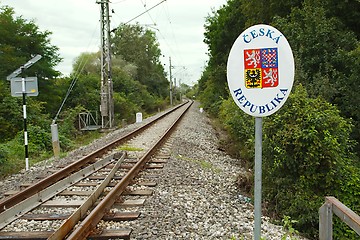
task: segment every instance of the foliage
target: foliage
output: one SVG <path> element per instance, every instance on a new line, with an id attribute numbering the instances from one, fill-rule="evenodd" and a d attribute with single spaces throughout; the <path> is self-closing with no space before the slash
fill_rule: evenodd
<path id="1" fill-rule="evenodd" d="M 51 33 L 47 31 L 41 32 L 36 24 L 32 21 L 28 21 L 20 17 L 15 17 L 15 13 L 13 9 L 3 5 L 0 9 L 0 32 L 1 36 L 0 43 L 0 112 L 0 123 L 1 127 L 0 132 L 2 137 L 0 141 L 4 142 L 12 139 L 18 131 L 22 130 L 23 126 L 22 107 L 22 99 L 11 97 L 10 92 L 9 81 L 6 81 L 6 76 L 13 72 L 19 67 L 24 64 L 36 54 L 40 54 L 43 58 L 24 72 L 28 76 L 38 76 L 39 91 L 50 94 L 41 94 L 37 97 L 32 99 L 28 99 L 28 110 L 29 122 L 34 121 L 34 124 L 39 124 L 44 127 L 45 123 L 44 118 L 46 102 L 42 102 L 43 98 L 50 102 L 52 92 L 49 86 L 51 81 L 43 79 L 55 77 L 59 75 L 53 68 L 61 59 L 58 54 L 58 48 L 50 44 L 49 38 Z"/>
<path id="2" fill-rule="evenodd" d="M 59 133 L 62 134 L 67 137 L 76 138 L 77 135 L 80 135 L 80 131 L 77 126 L 78 126 L 78 114 L 81 112 L 87 111 L 86 110 L 83 106 L 79 105 L 74 108 L 68 109 L 66 110 L 61 113 L 59 121 L 59 125 L 61 125 L 61 128 L 59 128 Z"/>
<path id="3" fill-rule="evenodd" d="M 342 92 L 350 86 L 349 75 L 350 71 L 353 67 L 353 61 L 347 53 L 351 51 L 356 47 L 357 41 L 354 33 L 347 30 L 342 22 L 337 18 L 328 16 L 328 11 L 319 4 L 309 3 L 312 1 L 304 1 L 303 8 L 294 8 L 288 18 L 277 18 L 274 24 L 278 26 L 286 35 L 291 45 L 298 60 L 297 63 L 302 70 L 304 77 L 300 79 L 304 86 L 308 89 L 310 96 L 315 97 L 319 94 L 329 101 L 337 104 L 342 109 L 349 104 L 342 101 Z"/>
<path id="4" fill-rule="evenodd" d="M 344 191 L 343 186 L 349 184 L 353 176 L 348 175 L 350 167 L 357 164 L 351 150 L 355 143 L 350 140 L 351 125 L 349 121 L 341 117 L 338 109 L 320 98 L 309 98 L 305 89 L 300 84 L 289 98 L 285 106 L 268 121 L 264 125 L 263 167 L 264 171 L 264 199 L 269 202 L 269 208 L 276 214 L 289 216 L 298 221 L 294 225 L 311 237 L 316 237 L 318 222 L 318 209 L 322 204 L 325 196 L 330 195 L 335 196 L 344 201 L 350 198 L 352 202 L 348 207 L 354 208 L 360 204 L 359 198 L 355 194 Z M 354 186 L 352 191 L 359 192 L 359 186 Z"/>
<path id="5" fill-rule="evenodd" d="M 215 91 L 220 89 L 215 85 L 217 83 L 210 81 L 208 82 L 206 82 L 206 87 L 205 89 L 199 97 L 200 100 L 205 107 L 205 108 L 211 115 L 216 116 L 219 111 L 222 101 L 222 97 L 220 91 Z"/>
<path id="6" fill-rule="evenodd" d="M 25 76 L 38 76 L 39 96 L 27 98 L 27 113 L 30 159 L 42 159 L 51 153 L 51 144 L 50 129 L 51 117 L 55 116 L 69 89 L 71 91 L 57 119 L 60 143 L 62 151 L 67 151 L 75 147 L 77 141 L 85 142 L 86 138 L 90 138 L 96 134 L 80 132 L 78 128 L 78 114 L 84 111 L 93 113 L 98 111 L 100 104 L 100 53 L 82 53 L 74 61 L 72 74 L 68 77 L 59 78 L 60 73 L 53 69 L 61 60 L 58 52 L 58 48 L 50 43 L 50 31 L 40 31 L 34 20 L 27 21 L 21 16 L 16 18 L 14 9 L 4 5 L 0 10 L 0 33 L 2 37 L 0 41 L 0 136 L 0 163 L 1 175 L 18 171 L 23 167 L 23 161 L 18 159 L 24 159 L 22 98 L 10 97 L 10 83 L 4 79 L 12 72 L 37 54 L 42 55 L 42 59 L 25 71 Z M 121 124 L 120 118 L 131 122 L 135 120 L 135 112 L 141 112 L 146 115 L 165 107 L 168 85 L 163 68 L 159 60 L 161 54 L 155 33 L 136 25 L 120 25 L 111 40 L 113 49 L 112 66 L 114 93 L 114 105 L 116 122 Z"/>
<path id="7" fill-rule="evenodd" d="M 219 116 L 219 120 L 223 125 L 226 131 L 230 133 L 231 139 L 231 144 L 227 144 L 234 147 L 243 161 L 251 164 L 248 164 L 247 168 L 251 168 L 253 166 L 254 152 L 254 141 L 255 143 L 254 134 L 254 119 L 248 115 L 244 114 L 238 107 L 231 98 L 223 101 L 220 110 Z"/>
<path id="8" fill-rule="evenodd" d="M 0 142 L 4 142 L 13 138 L 18 131 L 23 128 L 23 116 L 22 109 L 19 98 L 15 98 L 10 96 L 5 96 L 7 97 L 2 98 L 0 104 L 0 125 L 1 123 L 0 133 L 2 137 L 0 141 Z"/>
<path id="9" fill-rule="evenodd" d="M 208 45 L 208 50 L 210 58 L 207 66 L 199 82 L 199 93 L 200 99 L 207 111 L 216 116 L 218 113 L 222 99 L 228 96 L 226 80 L 226 67 L 227 57 L 233 43 L 238 36 L 238 34 L 245 24 L 245 20 L 240 11 L 240 1 L 232 0 L 222 8 L 217 11 L 213 11 L 212 16 L 209 15 L 206 19 L 205 29 L 206 29 L 204 36 L 205 36 L 204 42 Z"/>
<path id="10" fill-rule="evenodd" d="M 227 85 L 225 68 L 228 54 L 233 43 L 239 34 L 249 26 L 260 23 L 266 23 L 274 26 L 284 33 L 292 47 L 296 63 L 295 85 L 299 85 L 281 110 L 264 121 L 265 134 L 263 151 L 265 179 L 265 198 L 273 214 L 278 216 L 286 215 L 297 221 L 294 226 L 305 232 L 311 237 L 315 237 L 318 225 L 317 211 L 323 202 L 326 195 L 333 195 L 355 211 L 359 213 L 359 162 L 355 153 L 360 153 L 360 128 L 359 87 L 358 80 L 360 73 L 359 22 L 355 20 L 359 16 L 360 2 L 355 0 L 343 2 L 332 0 L 265 1 L 261 0 L 249 1 L 243 0 L 239 1 L 229 0 L 225 5 L 207 18 L 205 26 L 205 42 L 208 46 L 210 59 L 199 83 L 199 95 L 203 105 L 213 116 L 217 116 L 231 135 L 232 139 L 242 158 L 251 166 L 253 162 L 253 121 L 247 119 L 222 89 Z M 337 237 L 355 238 L 344 227 L 336 225 L 334 230 Z"/>
<path id="11" fill-rule="evenodd" d="M 282 236 L 281 240 L 287 240 L 287 239 L 292 240 L 299 239 L 294 236 L 299 233 L 298 232 L 298 231 L 293 228 L 293 224 L 297 222 L 296 220 L 292 220 L 291 217 L 287 216 L 284 216 L 282 220 L 283 224 L 283 229 L 287 232 Z"/>
<path id="12" fill-rule="evenodd" d="M 159 44 L 156 40 L 156 37 L 154 32 L 144 28 L 138 24 L 134 25 L 128 25 L 122 24 L 117 27 L 111 40 L 112 44 L 112 52 L 116 58 L 120 58 L 133 65 L 137 70 L 134 79 L 146 86 L 148 91 L 157 96 L 164 97 L 167 95 L 168 83 L 165 77 L 164 69 L 160 61 L 161 52 L 159 48 Z"/>
<path id="13" fill-rule="evenodd" d="M 153 92 L 149 91 L 149 87 L 135 79 L 138 74 L 138 68 L 134 63 L 128 62 L 124 59 L 122 55 L 116 55 L 112 57 L 112 71 L 114 107 L 115 117 L 118 124 L 121 123 L 120 119 L 124 119 L 129 122 L 135 121 L 135 113 L 141 111 L 148 113 L 155 111 L 164 104 L 157 91 Z M 100 103 L 100 53 L 82 53 L 75 61 L 73 66 L 74 70 L 72 78 L 76 78 L 76 84 L 72 91 L 71 97 L 67 103 L 67 106 L 74 108 L 83 98 L 87 99 L 86 105 L 82 106 L 92 112 L 96 112 Z M 70 79 L 68 79 L 65 84 L 70 85 Z"/>
<path id="14" fill-rule="evenodd" d="M 18 159 L 24 159 L 24 143 L 20 143 L 16 141 L 13 140 L 6 143 L 1 143 L 0 146 L 0 162 L 1 166 L 0 171 L 0 176 L 2 177 L 12 173 L 16 172 L 25 166 L 24 161 Z"/>
<path id="15" fill-rule="evenodd" d="M 115 114 L 119 117 L 118 118 L 124 119 L 129 122 L 134 122 L 135 120 L 135 114 L 140 111 L 140 107 L 138 106 L 134 103 L 128 100 L 124 94 L 125 93 L 119 93 L 115 92 L 113 96 L 114 100 L 114 108 L 116 111 L 114 112 L 121 112 L 121 115 L 119 115 Z"/>
<path id="16" fill-rule="evenodd" d="M 253 25 L 261 23 L 267 24 L 271 24 L 274 16 L 278 16 L 283 17 L 288 15 L 291 11 L 291 9 L 297 6 L 301 6 L 302 0 L 294 0 L 290 1 L 286 0 L 252 0 L 254 1 L 241 0 L 241 8 L 240 8 L 242 15 L 246 18 L 246 27 Z"/>
<path id="17" fill-rule="evenodd" d="M 360 2 L 351 0 L 346 3 L 330 0 L 323 1 L 313 0 L 281 1 L 269 0 L 265 5 L 263 0 L 249 1 L 230 1 L 224 6 L 207 17 L 205 27 L 204 42 L 208 45 L 209 55 L 209 62 L 199 82 L 199 92 L 205 108 L 216 116 L 219 109 L 217 104 L 211 105 L 228 97 L 227 91 L 222 91 L 227 84 L 225 70 L 228 53 L 234 41 L 243 30 L 250 25 L 261 23 L 265 23 L 273 25 L 283 32 L 289 41 L 295 56 L 298 79 L 307 89 L 311 97 L 316 97 L 320 95 L 326 100 L 333 104 L 338 106 L 343 116 L 354 120 L 354 125 L 359 126 L 360 118 L 359 98 L 358 93 L 360 86 L 357 82 L 360 72 L 359 61 L 360 57 L 359 48 L 359 39 L 360 31 L 357 27 L 359 23 L 350 17 L 359 15 Z M 360 143 L 360 131 L 355 127 L 352 137 Z M 360 145 L 356 150 L 360 154 Z M 347 14 L 340 10 L 346 10 Z M 210 97 L 209 101 L 205 100 Z"/>
<path id="18" fill-rule="evenodd" d="M 0 79 L 4 79 L 12 72 L 32 58 L 32 55 L 40 54 L 44 58 L 27 70 L 27 73 L 31 76 L 37 75 L 39 78 L 57 76 L 60 74 L 52 68 L 61 60 L 58 53 L 58 48 L 50 44 L 49 36 L 52 33 L 48 31 L 41 32 L 36 24 L 32 21 L 28 21 L 20 17 L 16 17 L 13 8 L 6 6 L 2 6 L 0 9 L 0 35 L 2 36 L 0 40 L 0 51 L 2 55 L 0 59 Z"/>
<path id="19" fill-rule="evenodd" d="M 285 215 L 291 217 L 293 226 L 305 233 L 310 237 L 316 237 L 318 226 L 318 208 L 324 203 L 324 196 L 330 195 L 338 197 L 342 202 L 355 211 L 360 212 L 360 189 L 359 164 L 352 151 L 355 142 L 349 139 L 352 126 L 349 121 L 340 116 L 339 110 L 319 97 L 315 99 L 309 97 L 304 87 L 300 84 L 294 90 L 281 110 L 264 121 L 263 146 L 263 191 L 264 199 L 268 204 L 268 210 L 278 216 Z M 254 157 L 254 122 L 253 118 L 240 111 L 231 98 L 223 101 L 220 110 L 219 119 L 230 134 L 243 160 L 247 160 L 247 165 L 252 166 Z M 349 236 L 342 226 L 336 225 L 334 232 L 339 236 Z"/>

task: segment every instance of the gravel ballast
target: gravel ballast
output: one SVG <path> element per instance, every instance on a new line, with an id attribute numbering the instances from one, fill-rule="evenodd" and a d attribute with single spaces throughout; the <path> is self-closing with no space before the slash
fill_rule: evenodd
<path id="1" fill-rule="evenodd" d="M 231 158 L 223 152 L 218 150 L 218 141 L 215 130 L 211 126 L 205 112 L 199 112 L 199 105 L 196 101 L 181 122 L 170 140 L 172 144 L 171 157 L 162 171 L 162 177 L 157 180 L 158 184 L 154 189 L 154 194 L 147 201 L 144 207 L 140 208 L 142 215 L 140 219 L 130 223 L 133 230 L 132 239 L 245 239 L 253 239 L 253 207 L 249 198 L 243 196 L 240 189 L 236 188 L 236 180 L 239 174 L 245 174 L 246 170 L 240 166 L 240 160 Z M 267 217 L 263 217 L 262 228 L 262 236 L 266 239 L 280 239 L 285 233 L 282 227 L 271 224 Z"/>
<path id="2" fill-rule="evenodd" d="M 158 170 L 160 178 L 156 180 L 157 186 L 153 188 L 153 195 L 147 198 L 145 205 L 139 208 L 141 215 L 139 219 L 129 222 L 121 223 L 122 227 L 129 227 L 133 229 L 131 239 L 230 239 L 242 240 L 253 239 L 253 207 L 250 199 L 244 196 L 236 185 L 236 180 L 239 174 L 246 174 L 246 170 L 241 167 L 239 159 L 234 159 L 218 149 L 218 141 L 215 130 L 211 127 L 206 112 L 199 112 L 199 103 L 195 102 L 182 120 L 174 134 L 169 139 L 170 158 L 162 170 Z M 0 184 L 0 199 L 7 190 L 16 190 L 21 183 L 30 182 L 37 176 L 49 173 L 52 166 L 63 165 L 76 160 L 91 152 L 97 147 L 105 145 L 120 135 L 135 129 L 139 124 L 131 124 L 125 128 L 115 131 L 100 139 L 69 154 L 66 158 L 49 161 L 46 165 L 42 164 L 32 167 L 30 171 L 20 173 L 3 180 Z M 262 236 L 268 240 L 272 239 L 276 240 L 281 239 L 285 232 L 282 227 L 271 224 L 267 217 L 263 217 L 262 226 Z M 140 124 L 145 124 L 151 119 L 146 119 Z"/>

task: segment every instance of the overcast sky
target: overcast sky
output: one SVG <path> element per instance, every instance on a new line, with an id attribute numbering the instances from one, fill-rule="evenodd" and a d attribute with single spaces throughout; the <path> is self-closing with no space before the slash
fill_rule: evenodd
<path id="1" fill-rule="evenodd" d="M 165 64 L 165 71 L 169 70 L 169 56 L 172 61 L 174 77 L 186 84 L 193 84 L 199 79 L 207 59 L 207 46 L 203 43 L 205 18 L 211 13 L 212 9 L 218 10 L 227 0 L 167 0 L 145 14 L 129 23 L 138 23 L 155 31 L 164 57 L 160 60 Z M 52 32 L 50 43 L 60 48 L 60 55 L 65 60 L 55 68 L 65 75 L 71 73 L 73 60 L 83 52 L 95 52 L 99 50 L 100 42 L 100 5 L 96 4 L 96 0 L 0 0 L 1 5 L 7 5 L 13 7 L 17 15 L 27 19 L 33 19 L 42 31 L 47 30 Z M 111 15 L 111 30 L 121 23 L 127 22 L 143 12 L 161 2 L 163 0 L 112 0 L 110 6 L 114 11 Z"/>

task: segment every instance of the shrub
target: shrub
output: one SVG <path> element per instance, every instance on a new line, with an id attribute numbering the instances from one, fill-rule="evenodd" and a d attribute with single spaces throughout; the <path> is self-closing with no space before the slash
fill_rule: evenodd
<path id="1" fill-rule="evenodd" d="M 1 178 L 18 171 L 25 166 L 24 157 L 25 156 L 24 151 L 24 142 L 20 143 L 14 139 L 14 140 L 8 142 L 3 144 L 0 144 L 0 176 Z"/>
<path id="2" fill-rule="evenodd" d="M 318 226 L 318 209 L 324 201 L 324 196 L 331 195 L 336 197 L 341 201 L 350 203 L 349 208 L 359 206 L 360 199 L 343 187 L 352 183 L 349 175 L 351 166 L 355 164 L 354 156 L 351 152 L 354 144 L 350 139 L 352 126 L 349 121 L 341 117 L 338 109 L 320 98 L 309 98 L 305 89 L 300 85 L 294 91 L 283 108 L 277 113 L 268 118 L 264 124 L 264 131 L 263 164 L 264 174 L 263 189 L 264 199 L 270 203 L 270 209 L 279 215 L 287 215 L 297 221 L 296 226 L 310 237 L 316 237 Z M 353 191 L 359 192 L 360 188 L 353 183 Z M 336 231 L 338 235 L 342 231 Z"/>
<path id="3" fill-rule="evenodd" d="M 223 101 L 220 108 L 219 117 L 220 122 L 222 123 L 224 127 L 230 135 L 232 141 L 231 145 L 236 145 L 238 153 L 244 161 L 248 163 L 252 164 L 254 157 L 254 119 L 250 116 L 241 111 L 231 98 Z"/>
<path id="4" fill-rule="evenodd" d="M 338 109 L 321 98 L 309 98 L 307 92 L 303 86 L 299 85 L 295 88 L 284 106 L 276 113 L 264 119 L 263 124 L 263 192 L 264 200 L 267 204 L 269 213 L 275 216 L 290 216 L 294 221 L 294 227 L 311 238 L 317 238 L 318 230 L 318 209 L 324 202 L 326 196 L 334 196 L 358 214 L 360 210 L 360 168 L 357 159 L 352 150 L 355 143 L 349 138 L 353 127 L 350 121 L 341 117 Z M 252 166 L 254 157 L 254 119 L 241 111 L 231 98 L 223 101 L 220 110 L 219 118 L 224 127 L 231 135 L 232 143 L 237 149 L 242 159 L 246 161 L 247 166 Z M 339 239 L 356 239 L 353 231 L 343 224 L 335 224 L 334 229 L 334 238 Z"/>

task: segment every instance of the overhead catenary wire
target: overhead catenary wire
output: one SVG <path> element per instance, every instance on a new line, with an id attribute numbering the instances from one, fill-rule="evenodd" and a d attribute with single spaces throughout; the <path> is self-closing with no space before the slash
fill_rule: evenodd
<path id="1" fill-rule="evenodd" d="M 167 13 L 167 19 L 168 19 L 171 31 L 171 34 L 173 38 L 175 45 L 175 46 L 178 50 L 178 42 L 173 30 L 174 29 L 172 23 L 170 16 L 169 11 L 168 9 L 165 9 L 165 13 Z M 182 64 L 183 62 L 181 56 L 179 56 L 180 63 Z M 176 57 L 178 57 L 177 55 Z"/>
<path id="2" fill-rule="evenodd" d="M 63 100 L 54 118 L 53 119 L 52 124 L 55 124 L 57 119 L 61 112 L 63 107 L 64 107 L 65 103 L 73 89 L 81 73 L 85 67 L 89 60 L 89 57 L 87 57 L 82 58 L 79 64 L 75 70 L 73 76 L 72 80 L 67 91 Z M 97 25 L 94 29 L 92 36 L 88 44 L 87 49 L 89 49 L 89 47 L 94 38 L 95 33 L 98 28 L 99 25 Z"/>
<path id="3" fill-rule="evenodd" d="M 155 26 L 157 25 L 151 15 L 149 11 L 147 11 L 147 13 L 149 17 Z M 146 8 L 146 1 L 144 4 L 143 0 L 141 0 L 142 3 L 145 10 L 149 10 Z"/>
<path id="4" fill-rule="evenodd" d="M 126 22 L 125 24 L 127 24 L 141 16 L 147 13 L 154 8 L 158 6 L 164 2 L 168 0 L 164 0 L 162 1 L 150 8 L 140 14 Z"/>
<path id="5" fill-rule="evenodd" d="M 164 2 L 168 0 L 164 0 L 162 1 L 150 8 L 143 12 L 131 19 L 124 23 L 125 25 L 129 23 L 143 15 L 147 13 L 151 10 L 158 6 Z M 111 30 L 111 32 L 115 32 L 118 28 L 115 28 Z"/>
<path id="6" fill-rule="evenodd" d="M 183 60 L 181 56 L 179 56 L 173 48 L 172 45 L 175 45 L 175 48 L 178 49 L 178 42 L 176 38 L 173 30 L 172 23 L 169 12 L 169 10 L 164 7 L 162 12 L 165 12 L 165 17 L 167 20 L 169 24 L 171 30 L 171 34 L 172 38 L 175 43 L 176 44 L 170 44 L 168 40 L 164 35 L 162 29 L 161 31 L 159 27 L 155 27 L 147 26 L 154 29 L 158 32 L 158 33 L 161 38 L 164 42 L 169 50 L 170 54 L 170 56 L 174 56 L 180 63 L 179 67 L 183 65 Z M 140 0 L 141 3 L 145 10 L 145 11 L 141 13 L 129 20 L 123 24 L 127 24 L 145 14 L 147 14 L 149 18 L 154 26 L 158 26 L 158 25 L 150 13 L 150 9 L 151 10 L 168 0 L 164 0 L 155 5 L 150 8 L 147 8 L 147 5 L 146 0 Z M 115 32 L 118 28 L 115 28 L 111 30 L 111 32 Z M 119 17 L 114 11 L 113 14 L 114 14 Z M 184 69 L 181 70 L 184 71 Z"/>

